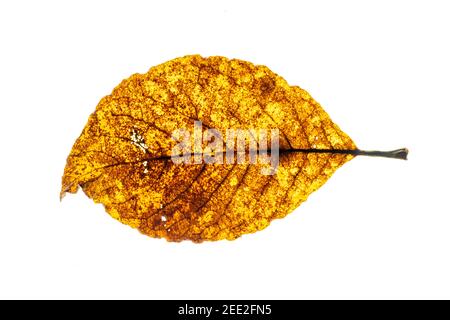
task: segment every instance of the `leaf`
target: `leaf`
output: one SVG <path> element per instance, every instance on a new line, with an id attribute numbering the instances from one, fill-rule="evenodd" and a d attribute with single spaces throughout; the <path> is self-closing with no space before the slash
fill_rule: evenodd
<path id="1" fill-rule="evenodd" d="M 273 219 L 282 218 L 299 206 L 314 191 L 324 184 L 337 168 L 357 155 L 372 153 L 358 150 L 352 140 L 334 124 L 324 110 L 307 92 L 296 86 L 289 86 L 285 80 L 264 66 L 256 66 L 248 62 L 220 57 L 201 58 L 198 54 L 175 59 L 152 68 L 145 74 L 135 74 L 118 85 L 111 94 L 101 100 L 69 154 L 62 181 L 61 199 L 66 192 L 75 193 L 80 185 L 88 197 L 103 205 L 111 216 L 151 237 L 162 237 L 172 241 L 190 240 L 194 241 L 231 239 L 266 228 Z M 193 128 L 196 121 L 201 121 L 203 130 L 214 128 L 221 132 L 231 129 L 279 129 L 279 164 L 274 175 L 261 174 L 268 164 L 244 162 L 240 164 L 220 163 L 175 164 L 170 157 L 178 142 L 172 138 L 172 133 L 182 128 Z M 404 149 L 376 155 L 407 158 Z M 202 141 L 200 152 L 204 152 L 205 141 Z M 193 151 L 191 157 L 197 156 Z"/>

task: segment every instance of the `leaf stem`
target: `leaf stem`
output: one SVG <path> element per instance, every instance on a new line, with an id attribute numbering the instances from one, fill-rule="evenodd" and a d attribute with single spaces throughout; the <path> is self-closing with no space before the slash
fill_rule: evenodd
<path id="1" fill-rule="evenodd" d="M 398 149 L 389 151 L 370 151 L 355 149 L 351 150 L 345 149 L 300 149 L 280 150 L 280 153 L 294 153 L 298 152 L 311 153 L 319 153 L 342 154 L 349 154 L 357 156 L 361 155 L 366 156 L 381 157 L 398 159 L 407 160 L 408 150 L 407 148 Z"/>
<path id="2" fill-rule="evenodd" d="M 402 149 L 398 149 L 390 151 L 372 151 L 356 150 L 357 152 L 355 155 L 373 156 L 378 157 L 394 158 L 397 159 L 407 160 L 408 152 L 409 152 L 407 148 L 400 148 Z"/>

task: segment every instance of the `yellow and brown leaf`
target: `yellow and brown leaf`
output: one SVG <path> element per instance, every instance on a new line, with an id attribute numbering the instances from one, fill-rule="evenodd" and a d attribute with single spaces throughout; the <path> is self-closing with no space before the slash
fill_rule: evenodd
<path id="1" fill-rule="evenodd" d="M 291 152 L 297 150 L 357 150 L 356 146 L 348 136 L 337 127 L 318 103 L 304 90 L 296 86 L 291 86 L 282 78 L 263 66 L 254 65 L 249 62 L 221 57 L 203 58 L 197 54 L 172 60 L 152 68 L 145 74 L 135 74 L 118 85 L 111 94 L 101 100 L 69 154 L 62 181 L 61 198 L 66 192 L 75 193 L 80 186 L 88 197 L 103 205 L 111 216 L 151 237 L 162 237 L 172 241 L 191 240 L 197 242 L 208 240 L 234 239 L 244 234 L 264 229 L 273 219 L 282 218 L 299 206 L 314 191 L 324 184 L 337 168 L 352 158 L 353 154 L 324 152 Z M 194 121 L 201 121 L 204 128 L 214 128 L 224 132 L 228 129 L 278 129 L 280 133 L 279 165 L 275 175 L 264 175 L 260 172 L 263 164 L 174 164 L 169 157 L 176 143 L 171 137 L 173 131 L 182 128 L 192 128 Z"/>

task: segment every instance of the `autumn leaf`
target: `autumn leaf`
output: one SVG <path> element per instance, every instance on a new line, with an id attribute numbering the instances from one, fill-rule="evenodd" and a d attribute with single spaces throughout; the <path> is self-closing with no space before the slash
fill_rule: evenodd
<path id="1" fill-rule="evenodd" d="M 103 205 L 112 217 L 152 237 L 165 238 L 171 241 L 191 240 L 197 242 L 208 240 L 234 239 L 244 234 L 264 229 L 273 219 L 282 218 L 299 206 L 314 191 L 324 184 L 337 169 L 355 156 L 363 154 L 406 159 L 407 149 L 385 152 L 359 151 L 353 141 L 333 123 L 321 106 L 304 90 L 296 86 L 291 86 L 282 78 L 265 67 L 239 60 L 220 57 L 203 58 L 197 54 L 172 60 L 152 68 L 145 74 L 135 74 L 118 85 L 111 94 L 101 99 L 69 155 L 62 180 L 61 199 L 67 192 L 76 193 L 79 185 L 88 197 Z M 201 124 L 200 135 L 212 128 L 223 133 L 233 128 L 261 136 L 256 130 L 277 130 L 279 137 L 278 163 L 276 168 L 266 163 L 252 163 L 248 160 L 240 163 L 190 161 L 192 163 L 175 163 L 171 156 L 181 141 L 174 140 L 174 132 Z M 188 154 L 190 160 L 205 156 L 207 143 L 213 140 L 201 137 L 199 148 Z M 247 136 L 246 141 L 253 139 L 260 151 L 272 155 L 272 138 L 263 149 L 255 136 Z M 225 154 L 231 148 L 223 147 L 224 135 L 215 137 Z M 209 155 L 219 158 L 216 150 L 208 150 Z M 263 173 L 270 166 L 272 173 Z M 235 144 L 231 151 L 237 151 Z"/>

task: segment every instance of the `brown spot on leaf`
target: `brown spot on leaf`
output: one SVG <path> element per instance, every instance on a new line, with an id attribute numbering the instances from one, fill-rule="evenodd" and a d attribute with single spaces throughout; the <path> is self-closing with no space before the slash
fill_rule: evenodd
<path id="1" fill-rule="evenodd" d="M 265 77 L 263 77 L 260 81 L 260 89 L 263 95 L 269 94 L 273 91 L 275 87 L 275 80 L 267 76 Z"/>

